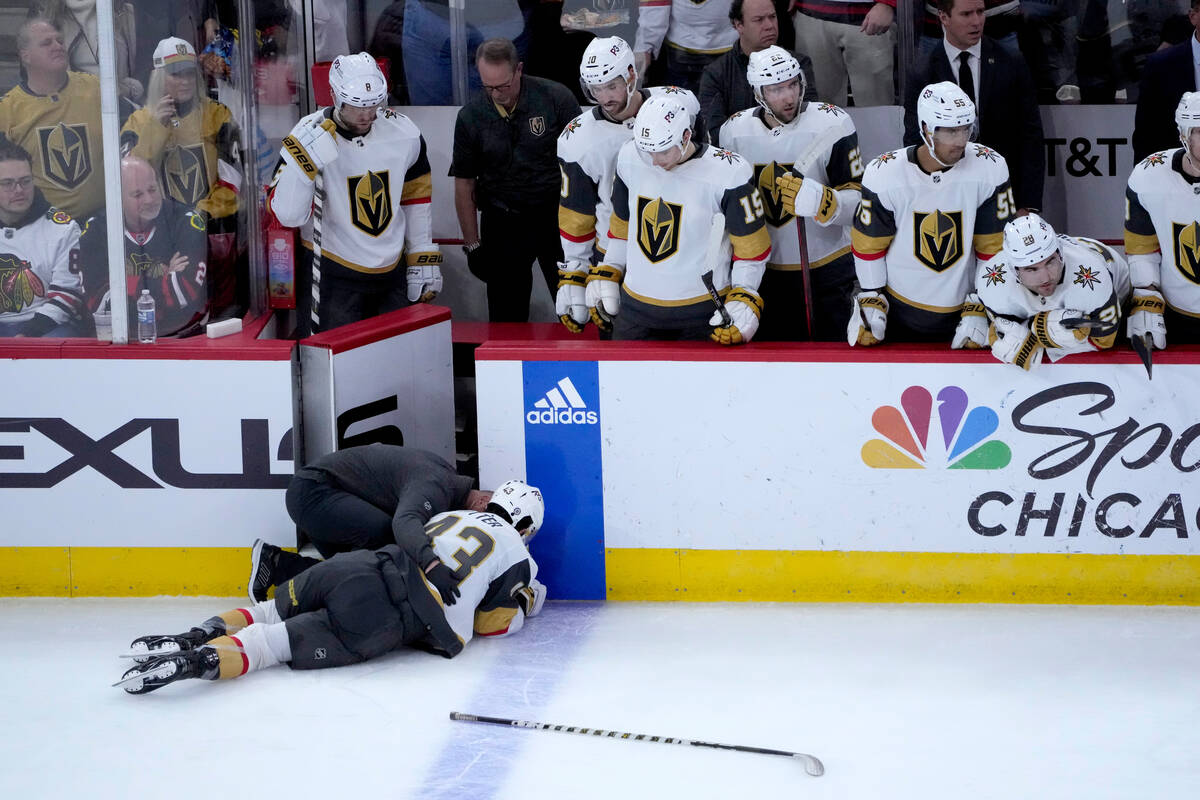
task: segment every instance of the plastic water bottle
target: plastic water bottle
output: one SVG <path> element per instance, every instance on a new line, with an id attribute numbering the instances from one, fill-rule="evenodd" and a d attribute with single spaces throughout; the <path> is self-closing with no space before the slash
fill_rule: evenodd
<path id="1" fill-rule="evenodd" d="M 137 301 L 138 338 L 141 343 L 148 344 L 154 343 L 157 337 L 156 324 L 155 301 L 148 289 L 143 289 Z"/>

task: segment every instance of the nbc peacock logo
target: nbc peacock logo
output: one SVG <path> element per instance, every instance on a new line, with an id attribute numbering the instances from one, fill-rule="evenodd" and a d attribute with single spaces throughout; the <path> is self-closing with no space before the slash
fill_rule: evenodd
<path id="1" fill-rule="evenodd" d="M 885 405 L 876 409 L 871 418 L 873 428 L 885 438 L 870 440 L 863 445 L 861 455 L 865 465 L 878 469 L 927 469 L 934 468 L 992 470 L 1005 468 L 1011 461 L 1012 453 L 1008 445 L 992 437 L 999 428 L 999 418 L 994 410 L 985 406 L 970 408 L 966 392 L 959 386 L 947 386 L 938 391 L 936 407 L 929 389 L 913 385 L 902 392 L 900 407 Z"/>

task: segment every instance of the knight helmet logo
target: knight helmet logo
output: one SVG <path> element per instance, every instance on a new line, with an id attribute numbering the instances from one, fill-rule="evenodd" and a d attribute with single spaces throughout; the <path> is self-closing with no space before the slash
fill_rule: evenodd
<path id="1" fill-rule="evenodd" d="M 682 220 L 682 205 L 669 203 L 660 198 L 647 198 L 639 196 L 637 202 L 638 246 L 650 262 L 657 263 L 668 259 L 678 251 L 679 237 Z"/>
<path id="2" fill-rule="evenodd" d="M 179 146 L 171 148 L 166 153 L 162 163 L 162 181 L 170 197 L 189 206 L 194 206 L 208 194 L 210 181 L 208 176 L 203 144 L 198 143 L 187 146 Z"/>
<path id="3" fill-rule="evenodd" d="M 1175 263 L 1179 273 L 1189 281 L 1195 284 L 1200 284 L 1200 223 L 1194 221 L 1186 224 L 1172 223 L 1172 242 Z"/>
<path id="4" fill-rule="evenodd" d="M 765 165 L 754 165 L 755 175 L 754 182 L 757 187 L 764 202 L 765 219 L 768 224 L 775 227 L 781 227 L 795 217 L 787 211 L 782 201 L 781 194 L 776 185 L 776 177 L 790 173 L 793 163 L 778 163 L 773 161 Z"/>
<path id="5" fill-rule="evenodd" d="M 65 189 L 75 189 L 82 185 L 92 173 L 93 168 L 86 124 L 69 124 L 62 122 L 56 125 L 37 129 L 39 140 L 43 173 L 48 180 Z"/>
<path id="6" fill-rule="evenodd" d="M 944 212 L 936 210 L 930 213 L 914 213 L 914 255 L 923 264 L 936 272 L 941 272 L 951 267 L 962 258 L 964 252 L 963 248 L 962 211 Z"/>
<path id="7" fill-rule="evenodd" d="M 384 170 L 379 172 L 368 172 L 364 175 L 351 176 L 347 179 L 351 216 L 351 220 L 354 226 L 371 236 L 378 236 L 386 230 L 393 217 L 392 201 L 390 187 L 389 171 Z"/>

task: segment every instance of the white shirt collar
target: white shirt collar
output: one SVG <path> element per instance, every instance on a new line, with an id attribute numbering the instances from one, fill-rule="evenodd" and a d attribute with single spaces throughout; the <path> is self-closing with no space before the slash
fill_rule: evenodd
<path id="1" fill-rule="evenodd" d="M 959 55 L 963 51 L 953 45 L 945 38 L 943 38 L 944 47 L 950 62 L 953 67 L 957 68 Z M 972 54 L 977 64 L 981 59 L 982 43 L 982 39 L 964 51 Z"/>
<path id="2" fill-rule="evenodd" d="M 1191 43 L 1191 51 L 1194 65 L 1200 67 L 1200 42 L 1198 42 L 1195 33 L 1189 39 Z"/>

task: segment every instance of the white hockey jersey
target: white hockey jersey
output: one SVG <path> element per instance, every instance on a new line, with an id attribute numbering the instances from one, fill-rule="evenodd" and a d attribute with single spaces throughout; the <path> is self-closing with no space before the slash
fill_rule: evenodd
<path id="1" fill-rule="evenodd" d="M 431 213 L 432 179 L 423 136 L 409 117 L 381 107 L 370 130 L 363 136 L 348 138 L 340 128 L 336 134 L 339 155 L 321 171 L 324 198 L 320 232 L 324 272 L 335 264 L 352 274 L 373 275 L 391 272 L 399 263 L 402 253 L 437 253 L 440 249 L 433 243 Z M 312 248 L 312 210 L 315 182 L 287 159 L 281 159 L 270 192 L 270 207 L 283 225 L 302 228 L 303 244 Z M 301 121 L 320 120 L 332 113 L 325 107 Z"/>
<path id="2" fill-rule="evenodd" d="M 494 637 L 509 635 L 520 630 L 526 617 L 536 616 L 546 596 L 546 588 L 536 580 L 537 565 L 529 554 L 518 532 L 501 517 L 486 512 L 452 511 L 436 515 L 425 526 L 437 557 L 463 578 L 459 584 L 460 596 L 453 605 L 444 607 L 446 620 L 464 645 L 475 635 Z M 430 591 L 436 596 L 438 591 L 430 585 Z"/>
<path id="3" fill-rule="evenodd" d="M 862 183 L 862 200 L 851 231 L 857 277 L 863 290 L 887 289 L 888 295 L 908 306 L 939 315 L 959 311 L 974 281 L 977 259 L 988 260 L 1002 248 L 1003 226 L 1016 210 L 1006 162 L 998 152 L 979 144 L 968 142 L 963 158 L 950 169 L 929 174 L 917 164 L 917 146 L 882 154 L 867 166 Z"/>
<path id="4" fill-rule="evenodd" d="M 1111 348 L 1119 331 L 1122 305 L 1131 295 L 1129 269 L 1124 257 L 1111 248 L 1093 239 L 1059 234 L 1060 252 L 1064 265 L 1063 275 L 1058 288 L 1049 296 L 1042 296 L 1024 287 L 1018 279 L 1016 270 L 1006 262 L 1003 251 L 990 260 L 981 264 L 976 275 L 975 291 L 990 314 L 1026 323 L 1038 313 L 1061 309 L 1071 309 L 1107 323 L 1102 327 L 1078 330 L 1079 346 L 1071 348 L 1070 352 Z M 1055 353 L 1058 348 L 1047 348 L 1047 354 L 1054 361 L 1066 352 Z"/>
<path id="5" fill-rule="evenodd" d="M 608 233 L 612 204 L 611 198 L 617 155 L 622 145 L 631 140 L 635 116 L 621 122 L 611 121 L 598 106 L 588 109 L 569 123 L 558 137 L 557 152 L 562 179 L 559 212 L 559 227 L 565 261 L 577 263 L 585 267 L 592 263 L 594 247 L 597 261 L 601 260 L 608 249 Z M 700 114 L 699 102 L 691 91 L 677 87 L 653 87 L 640 90 L 644 99 L 657 95 L 668 95 L 680 102 L 695 120 Z"/>
<path id="6" fill-rule="evenodd" d="M 1133 286 L 1141 288 L 1160 287 L 1166 304 L 1179 313 L 1200 318 L 1200 180 L 1187 175 L 1182 168 L 1183 148 L 1152 153 L 1133 168 L 1126 191 L 1125 251 L 1128 257 Z"/>
<path id="7" fill-rule="evenodd" d="M 731 0 L 640 0 L 634 52 L 650 51 L 657 57 L 665 40 L 667 45 L 693 53 L 712 54 L 722 53 L 729 50 L 739 37 L 728 21 Z"/>
<path id="8" fill-rule="evenodd" d="M 748 160 L 754 168 L 753 183 L 757 186 L 764 201 L 766 218 L 773 251 L 767 269 L 796 270 L 802 268 L 796 218 L 783 208 L 781 196 L 775 184 L 776 177 L 792 171 L 797 164 L 808 159 L 810 148 L 819 147 L 820 153 L 804 174 L 835 190 L 838 201 L 836 214 L 827 220 L 808 219 L 805 228 L 810 269 L 817 269 L 850 253 L 850 230 L 861 196 L 862 163 L 855 126 L 847 113 L 835 105 L 808 103 L 790 124 L 768 128 L 761 106 L 734 113 L 721 127 L 719 141 Z"/>
<path id="9" fill-rule="evenodd" d="M 29 322 L 38 313 L 60 324 L 79 318 L 83 310 L 83 285 L 78 261 L 80 233 L 79 226 L 67 213 L 48 206 L 40 194 L 24 219 L 16 226 L 0 228 L 0 321 L 7 323 Z"/>
<path id="10" fill-rule="evenodd" d="M 667 171 L 654 166 L 641 156 L 632 139 L 619 150 L 613 189 L 613 208 L 609 231 L 610 247 L 603 262 L 624 271 L 624 291 L 642 302 L 659 306 L 679 306 L 705 301 L 709 295 L 700 275 L 712 269 L 715 288 L 722 293 L 733 284 L 757 291 L 771 247 L 763 216 L 763 202 L 759 190 L 750 184 L 752 166 L 734 152 L 701 144 L 691 157 Z"/>

